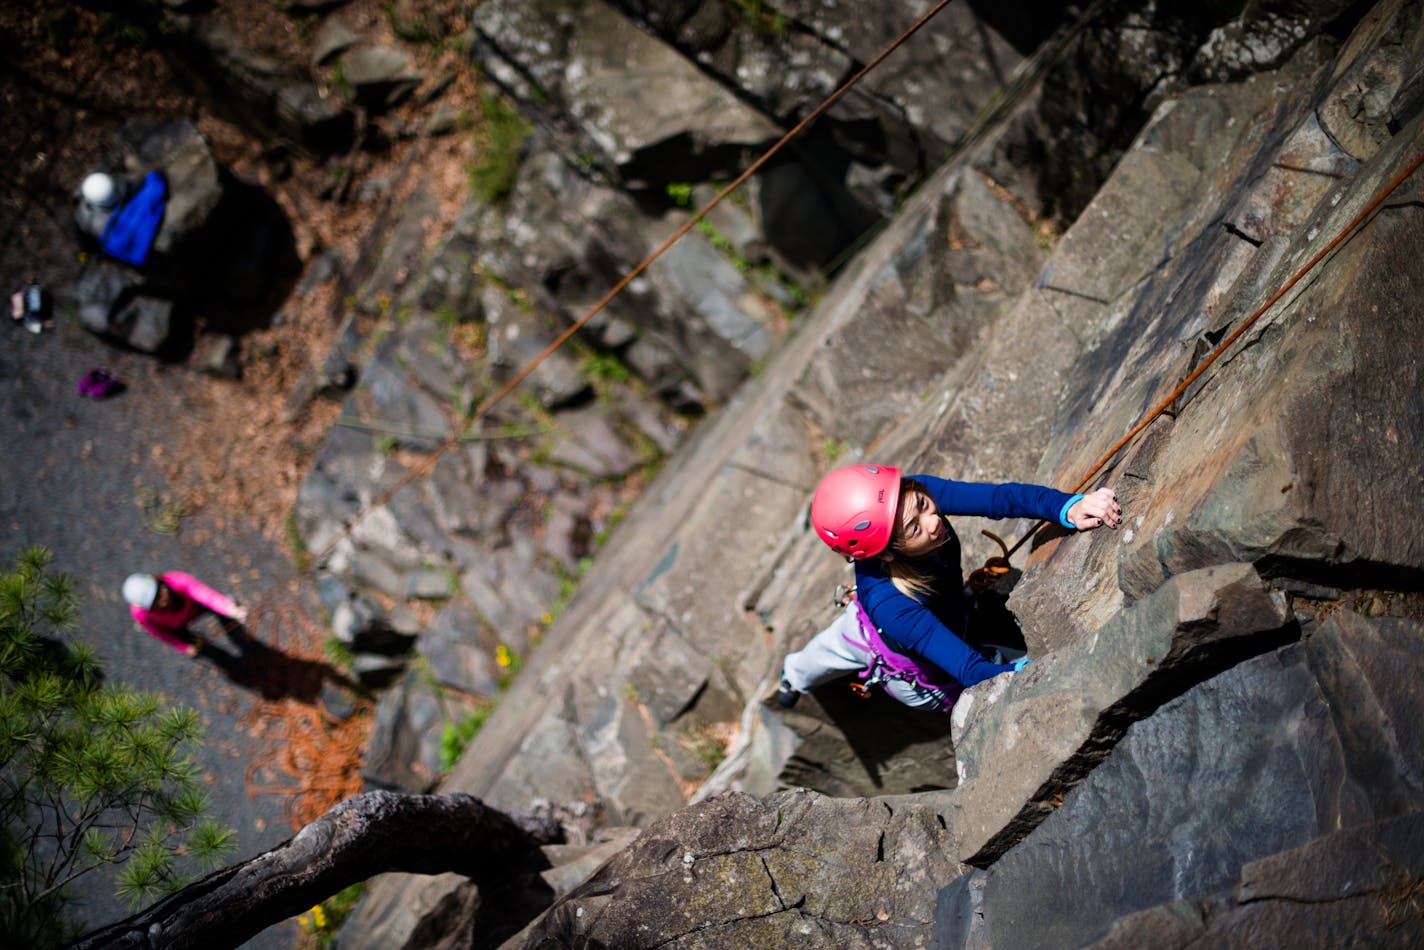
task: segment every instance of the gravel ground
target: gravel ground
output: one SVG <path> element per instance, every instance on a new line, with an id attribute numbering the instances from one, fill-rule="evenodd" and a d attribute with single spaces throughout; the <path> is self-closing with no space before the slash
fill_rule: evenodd
<path id="1" fill-rule="evenodd" d="M 330 329 L 325 308 L 318 316 L 290 311 L 286 327 L 270 335 L 285 359 L 282 366 L 257 368 L 241 383 L 222 381 L 105 344 L 78 326 L 61 302 L 54 324 L 36 336 L 6 318 L 0 322 L 0 555 L 8 565 L 22 548 L 42 544 L 55 554 L 55 566 L 74 577 L 83 600 L 77 635 L 96 644 L 111 682 L 123 682 L 200 711 L 208 739 L 199 756 L 217 819 L 237 830 L 236 860 L 250 858 L 293 834 L 292 795 L 254 791 L 252 786 L 291 787 L 297 779 L 282 762 L 297 718 L 311 719 L 322 677 L 320 611 L 310 579 L 302 576 L 281 539 L 280 512 L 288 510 L 307 455 L 327 421 L 316 406 L 307 425 L 275 427 L 292 380 Z M 0 100 L 9 121 L 0 154 L 0 301 L 9 313 L 9 295 L 30 279 L 61 292 L 77 275 L 84 261 L 70 222 L 69 193 L 109 146 L 119 125 L 130 116 L 194 120 L 215 143 L 220 160 L 235 168 L 261 148 L 204 110 L 151 47 L 122 40 L 111 16 L 78 6 L 59 16 L 42 6 L 0 5 L 0 32 L 13 42 L 0 71 Z M 251 636 L 275 648 L 233 677 L 205 658 L 190 659 L 136 629 L 118 592 L 128 572 L 185 569 L 256 609 Z M 107 923 L 129 912 L 112 894 L 112 878 L 95 873 L 80 881 L 85 923 Z M 75 383 L 88 369 L 104 365 L 127 383 L 127 391 L 102 403 L 78 396 Z M 290 921 L 266 931 L 246 946 L 284 949 L 300 943 L 297 925 Z M 347 228 L 360 229 L 359 215 L 348 215 Z"/>
<path id="2" fill-rule="evenodd" d="M 339 406 L 317 400 L 292 417 L 286 398 L 331 346 L 340 293 L 332 282 L 253 314 L 242 345 L 252 355 L 238 383 L 108 345 L 85 331 L 68 314 L 63 295 L 83 268 L 84 255 L 72 228 L 70 193 L 109 149 L 121 124 L 131 117 L 192 121 L 209 140 L 218 161 L 245 181 L 263 186 L 284 211 L 303 261 L 327 250 L 349 264 L 372 223 L 375 206 L 319 198 L 332 173 L 322 160 L 289 155 L 280 172 L 269 161 L 269 148 L 213 109 L 156 48 L 162 39 L 135 30 L 101 4 L 68 6 L 0 4 L 0 30 L 10 55 L 0 62 L 0 108 L 9 120 L 0 153 L 0 300 L 33 280 L 60 294 L 55 322 L 39 336 L 0 318 L 0 556 L 8 563 L 28 545 L 46 545 L 84 598 L 77 635 L 96 643 L 111 681 L 127 683 L 200 710 L 208 737 L 200 757 L 217 819 L 237 830 L 236 860 L 247 859 L 292 835 L 296 826 L 360 788 L 359 759 L 370 724 L 369 702 L 345 723 L 326 718 L 319 698 L 335 679 L 321 652 L 326 623 L 311 577 L 294 564 L 284 528 L 298 488 Z M 250 660 L 240 671 L 188 658 L 134 628 L 119 592 L 129 572 L 190 572 L 252 607 Z M 378 155 L 345 156 L 360 180 L 385 181 L 420 148 L 421 185 L 439 198 L 441 220 L 452 220 L 467 197 L 465 171 L 475 142 L 463 135 L 397 144 Z M 266 0 L 219 0 L 214 8 L 258 50 L 277 59 L 308 56 L 293 18 Z M 112 894 L 111 880 L 95 874 L 82 881 L 86 923 L 107 923 L 129 912 Z M 126 382 L 126 392 L 100 403 L 78 396 L 75 384 L 86 371 L 102 365 Z M 387 28 L 386 7 L 377 0 L 352 0 L 341 9 L 347 22 L 376 35 Z M 307 943 L 291 921 L 265 932 L 246 946 L 279 949 Z M 433 45 L 415 51 L 430 74 L 459 65 Z M 458 79 L 445 98 L 476 102 L 471 72 L 457 69 Z M 417 0 L 447 16 L 456 8 L 445 0 Z M 193 314 L 199 334 L 215 325 L 212 314 Z"/>
<path id="3" fill-rule="evenodd" d="M 237 829 L 237 857 L 250 857 L 291 835 L 280 794 L 249 795 L 245 779 L 251 766 L 273 753 L 273 744 L 262 735 L 261 691 L 233 682 L 210 661 L 190 659 L 135 628 L 119 593 L 123 578 L 133 570 L 185 569 L 251 605 L 308 600 L 289 556 L 255 532 L 234 525 L 220 529 L 204 511 L 188 516 L 174 534 L 155 532 L 139 501 L 165 490 L 165 476 L 153 462 L 154 448 L 163 444 L 166 416 L 182 410 L 176 378 L 186 370 L 160 367 L 147 358 L 110 349 L 79 328 L 62 322 L 50 332 L 35 336 L 8 324 L 0 350 L 0 443 L 6 447 L 0 507 L 5 562 L 27 545 L 44 545 L 54 552 L 58 568 L 72 574 L 84 599 L 78 634 L 98 646 L 110 680 L 128 683 L 200 710 L 208 742 L 199 754 L 217 818 Z M 88 368 L 104 364 L 130 384 L 127 392 L 99 404 L 77 395 L 74 383 Z M 89 880 L 83 886 L 91 922 L 109 919 L 121 912 L 104 881 Z M 289 922 L 249 944 L 255 947 L 291 947 L 297 931 Z M 274 634 L 258 620 L 251 631 L 260 640 Z"/>

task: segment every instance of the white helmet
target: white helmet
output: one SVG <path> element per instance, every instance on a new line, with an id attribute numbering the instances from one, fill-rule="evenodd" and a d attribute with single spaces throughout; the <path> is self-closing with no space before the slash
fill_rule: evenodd
<path id="1" fill-rule="evenodd" d="M 111 209 L 117 204 L 118 196 L 117 188 L 113 177 L 103 172 L 95 172 L 88 175 L 81 184 L 81 194 L 86 202 L 100 209 Z"/>
<path id="2" fill-rule="evenodd" d="M 126 578 L 123 585 L 123 596 L 126 601 L 144 610 L 151 609 L 157 594 L 158 582 L 151 574 L 135 573 Z"/>

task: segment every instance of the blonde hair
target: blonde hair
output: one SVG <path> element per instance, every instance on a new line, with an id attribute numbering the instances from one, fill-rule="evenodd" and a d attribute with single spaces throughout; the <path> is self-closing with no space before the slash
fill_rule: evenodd
<path id="1" fill-rule="evenodd" d="M 897 557 L 885 562 L 885 573 L 898 591 L 916 601 L 922 603 L 935 593 L 936 577 L 931 573 L 919 570 L 908 559 Z M 918 492 L 925 493 L 924 487 L 915 480 L 906 478 L 901 481 L 899 499 L 896 510 L 889 550 L 893 553 L 901 547 L 904 539 L 904 530 L 901 514 L 907 498 Z"/>

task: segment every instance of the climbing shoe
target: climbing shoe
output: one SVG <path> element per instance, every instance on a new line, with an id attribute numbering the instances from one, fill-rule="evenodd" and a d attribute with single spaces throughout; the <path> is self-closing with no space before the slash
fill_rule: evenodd
<path id="1" fill-rule="evenodd" d="M 787 680 L 783 679 L 780 683 L 777 695 L 777 702 L 780 707 L 789 709 L 795 705 L 801 694 L 799 691 L 795 690 Z"/>

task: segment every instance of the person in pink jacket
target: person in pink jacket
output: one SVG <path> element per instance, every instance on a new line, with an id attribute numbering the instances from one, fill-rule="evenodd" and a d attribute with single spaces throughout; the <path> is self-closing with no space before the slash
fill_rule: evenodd
<path id="1" fill-rule="evenodd" d="M 154 637 L 191 657 L 197 655 L 203 645 L 201 639 L 188 630 L 188 626 L 205 611 L 244 624 L 247 618 L 247 610 L 227 596 L 211 588 L 186 573 L 174 571 L 155 577 L 149 574 L 137 573 L 130 575 L 123 584 L 123 595 L 137 624 Z"/>

